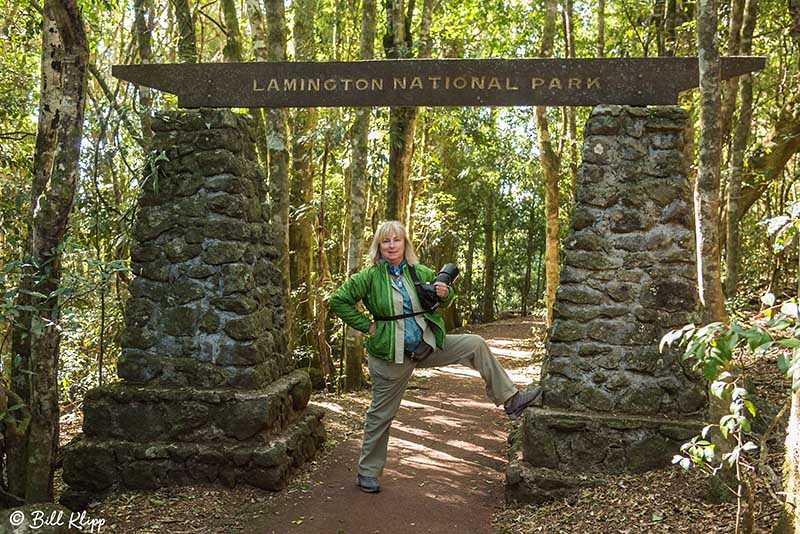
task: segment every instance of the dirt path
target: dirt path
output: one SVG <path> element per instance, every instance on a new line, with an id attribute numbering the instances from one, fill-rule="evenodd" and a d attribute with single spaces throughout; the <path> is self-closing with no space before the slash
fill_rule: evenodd
<path id="1" fill-rule="evenodd" d="M 287 491 L 271 500 L 269 509 L 246 528 L 244 532 L 281 534 L 290 533 L 374 534 L 431 533 L 489 533 L 494 508 L 502 506 L 506 439 L 510 424 L 500 408 L 495 407 L 486 397 L 483 383 L 476 371 L 460 366 L 416 371 L 393 426 L 389 446 L 389 459 L 381 481 L 382 493 L 365 494 L 354 485 L 361 435 L 357 435 L 327 451 L 318 468 L 311 475 L 311 482 L 300 491 Z M 497 322 L 473 330 L 485 337 L 516 383 L 526 387 L 535 377 L 539 367 L 531 365 L 533 319 L 527 318 Z"/>

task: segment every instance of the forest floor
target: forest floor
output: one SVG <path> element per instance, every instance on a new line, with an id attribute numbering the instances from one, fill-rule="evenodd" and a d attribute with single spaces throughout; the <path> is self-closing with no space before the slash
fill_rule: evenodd
<path id="1" fill-rule="evenodd" d="M 735 529 L 736 503 L 710 504 L 703 498 L 707 481 L 704 473 L 672 466 L 641 475 L 618 475 L 603 487 L 584 490 L 573 498 L 537 506 L 506 505 L 504 501 L 504 474 L 508 434 L 514 424 L 486 398 L 481 378 L 471 369 L 455 366 L 441 369 L 416 371 L 393 428 L 386 469 L 381 479 L 383 490 L 378 494 L 362 494 L 354 484 L 364 414 L 371 399 L 368 391 L 348 395 L 314 394 L 311 403 L 324 408 L 328 440 L 322 453 L 293 476 L 285 490 L 274 493 L 247 487 L 190 486 L 114 493 L 89 508 L 88 517 L 105 519 L 104 532 L 139 533 L 325 533 L 338 534 L 471 533 L 582 533 L 733 533 Z M 544 352 L 544 332 L 542 319 L 525 316 L 464 329 L 484 336 L 516 384 L 522 387 L 538 381 Z M 782 463 L 784 418 L 767 440 L 754 503 L 756 532 L 769 533 L 781 511 L 774 493 L 780 490 L 779 472 Z M 756 391 L 778 410 L 784 402 L 788 385 L 777 367 L 775 353 L 746 361 Z M 62 430 L 64 443 L 81 430 L 79 416 L 65 416 Z"/>

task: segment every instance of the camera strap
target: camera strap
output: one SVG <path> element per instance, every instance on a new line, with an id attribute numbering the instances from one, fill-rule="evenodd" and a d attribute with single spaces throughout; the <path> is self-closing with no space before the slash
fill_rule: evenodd
<path id="1" fill-rule="evenodd" d="M 418 312 L 412 312 L 391 316 L 381 316 L 373 315 L 373 319 L 377 321 L 389 321 L 403 319 L 418 316 L 428 312 L 431 312 L 438 308 L 438 301 L 437 304 L 431 309 Z M 422 284 L 419 279 L 414 266 L 408 264 L 407 266 L 418 295 L 419 296 Z"/>

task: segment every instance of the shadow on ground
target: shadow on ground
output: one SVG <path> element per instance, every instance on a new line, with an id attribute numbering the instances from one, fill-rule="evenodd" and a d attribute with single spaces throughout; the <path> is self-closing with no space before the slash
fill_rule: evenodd
<path id="1" fill-rule="evenodd" d="M 355 486 L 356 466 L 360 445 L 360 434 L 328 451 L 326 460 L 313 475 L 313 480 L 303 491 L 287 492 L 273 499 L 270 509 L 244 531 L 263 533 L 401 534 L 406 533 L 490 533 L 493 512 L 503 505 L 503 489 L 506 439 L 510 425 L 501 408 L 496 407 L 486 398 L 483 382 L 475 371 L 459 366 L 441 369 L 417 371 L 392 429 L 387 466 L 380 480 L 383 490 L 378 494 L 365 494 Z M 519 372 L 531 366 L 531 352 L 525 349 L 530 340 L 531 322 L 523 327 L 507 332 L 502 339 L 488 339 L 504 365 L 513 370 L 511 376 L 519 386 L 526 386 L 531 377 Z"/>

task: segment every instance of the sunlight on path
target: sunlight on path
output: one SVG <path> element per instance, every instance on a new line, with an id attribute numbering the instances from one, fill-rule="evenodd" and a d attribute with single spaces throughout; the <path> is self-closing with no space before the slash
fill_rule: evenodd
<path id="1" fill-rule="evenodd" d="M 375 494 L 362 494 L 354 484 L 361 437 L 360 433 L 328 450 L 306 493 L 278 498 L 268 514 L 268 521 L 247 532 L 314 534 L 342 532 L 348 534 L 460 533 L 485 534 L 490 533 L 493 513 L 503 505 L 507 439 L 510 423 L 504 412 L 486 397 L 484 384 L 477 372 L 461 365 L 437 369 L 423 369 L 415 371 L 391 430 L 388 461 L 381 479 L 382 492 Z M 514 382 L 521 388 L 538 378 L 541 357 L 540 344 L 532 333 L 536 320 L 528 318 L 476 326 L 471 331 L 484 337 Z M 349 414 L 332 400 L 318 405 L 327 408 L 333 417 Z"/>

